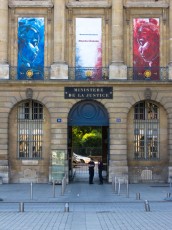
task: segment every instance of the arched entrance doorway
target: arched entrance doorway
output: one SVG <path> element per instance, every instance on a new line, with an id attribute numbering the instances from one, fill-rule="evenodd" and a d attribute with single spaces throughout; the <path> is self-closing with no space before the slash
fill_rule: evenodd
<path id="1" fill-rule="evenodd" d="M 69 178 L 71 181 L 74 177 L 76 179 L 76 172 L 82 177 L 77 177 L 81 181 L 87 179 L 88 167 L 87 162 L 91 156 L 96 163 L 100 157 L 104 164 L 104 176 L 107 177 L 108 171 L 108 141 L 109 121 L 109 117 L 106 108 L 100 103 L 96 101 L 92 100 L 85 100 L 79 102 L 73 106 L 69 113 L 68 120 L 68 151 L 69 173 Z M 93 140 L 92 145 L 88 144 L 81 146 L 76 146 L 76 143 L 74 143 L 74 130 L 79 130 L 85 132 L 82 130 L 88 130 L 89 128 L 90 132 L 98 133 L 98 135 L 101 135 L 101 139 L 97 147 L 97 137 L 94 147 L 94 142 Z M 86 173 L 84 178 L 83 172 Z M 82 171 L 81 169 L 82 166 Z"/>

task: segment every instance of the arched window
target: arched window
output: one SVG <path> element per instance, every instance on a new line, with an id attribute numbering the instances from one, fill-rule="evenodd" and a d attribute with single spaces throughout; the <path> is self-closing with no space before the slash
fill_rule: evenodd
<path id="1" fill-rule="evenodd" d="M 40 158 L 42 157 L 42 144 L 43 126 L 42 128 L 43 120 L 43 105 L 37 102 L 30 100 L 20 104 L 18 107 L 18 136 L 18 157 L 21 158 L 25 158 L 29 159 Z"/>
<path id="2" fill-rule="evenodd" d="M 145 160 L 158 159 L 159 159 L 159 109 L 157 105 L 150 101 L 143 101 L 145 102 L 140 102 L 135 105 L 134 112 L 134 155 L 135 159 Z"/>

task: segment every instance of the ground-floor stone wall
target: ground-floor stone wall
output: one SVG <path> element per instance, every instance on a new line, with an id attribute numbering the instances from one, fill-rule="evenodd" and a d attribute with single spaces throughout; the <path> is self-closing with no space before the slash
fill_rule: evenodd
<path id="1" fill-rule="evenodd" d="M 2 177 L 4 183 L 22 183 L 30 181 L 41 183 L 47 183 L 51 179 L 50 175 L 51 157 L 52 150 L 64 150 L 66 154 L 65 161 L 65 173 L 68 177 L 68 158 L 67 154 L 68 144 L 68 115 L 74 105 L 79 102 L 82 103 L 82 99 L 64 99 L 64 87 L 68 86 L 72 87 L 77 86 L 84 86 L 77 82 L 50 82 L 45 82 L 15 82 L 11 83 L 5 82 L 0 84 L 0 138 L 0 177 Z M 141 84 L 137 83 L 117 82 L 108 82 L 105 86 L 105 82 L 83 82 L 85 87 L 98 87 L 109 86 L 113 87 L 113 99 L 99 99 L 95 100 L 102 104 L 107 111 L 109 118 L 108 159 L 108 168 L 107 166 L 108 181 L 111 182 L 113 175 L 123 176 L 122 175 L 128 176 L 130 183 L 138 183 L 147 181 L 168 182 L 172 172 L 172 133 L 171 129 L 172 123 L 172 93 L 170 89 L 170 85 L 163 83 L 150 84 L 146 83 Z M 45 109 L 44 128 L 45 139 L 44 140 L 43 156 L 41 160 L 21 160 L 17 159 L 17 147 L 16 143 L 17 133 L 16 117 L 18 103 L 29 99 L 27 93 L 27 88 L 32 89 L 33 94 L 31 99 L 43 104 Z M 158 104 L 160 109 L 160 160 L 154 161 L 138 161 L 134 159 L 133 146 L 133 107 L 136 103 L 147 99 L 151 100 Z M 148 87 L 151 91 L 151 95 L 144 95 Z M 56 121 L 60 118 L 60 122 Z"/>

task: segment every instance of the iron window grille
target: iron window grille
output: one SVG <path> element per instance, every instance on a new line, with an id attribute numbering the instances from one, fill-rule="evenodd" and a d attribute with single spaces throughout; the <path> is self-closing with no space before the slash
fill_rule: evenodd
<path id="1" fill-rule="evenodd" d="M 19 158 L 32 159 L 37 159 L 42 157 L 42 146 L 43 126 L 43 105 L 37 102 L 30 100 L 20 104 L 18 108 L 18 116 L 17 114 L 18 120 L 18 156 Z"/>
<path id="2" fill-rule="evenodd" d="M 134 158 L 138 160 L 152 160 L 159 159 L 159 107 L 150 101 L 145 101 L 136 104 L 134 110 Z"/>

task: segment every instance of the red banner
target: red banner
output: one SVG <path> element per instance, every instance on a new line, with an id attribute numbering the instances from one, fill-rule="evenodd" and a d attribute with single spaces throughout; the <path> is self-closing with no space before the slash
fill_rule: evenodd
<path id="1" fill-rule="evenodd" d="M 143 79 L 159 80 L 159 64 L 160 66 L 159 49 L 160 38 L 159 31 L 159 19 L 155 18 L 135 18 L 133 21 L 133 59 L 134 75 L 134 79 L 142 80 Z"/>

